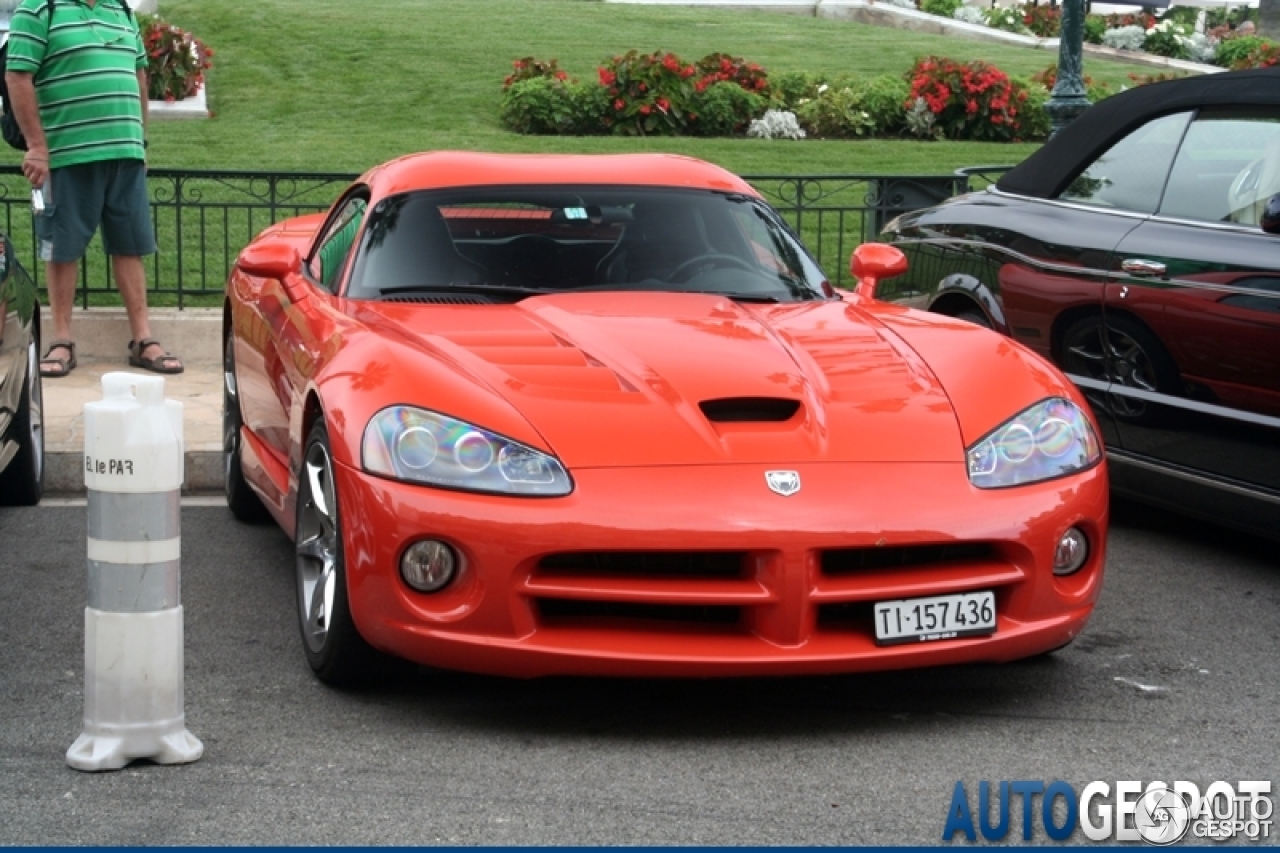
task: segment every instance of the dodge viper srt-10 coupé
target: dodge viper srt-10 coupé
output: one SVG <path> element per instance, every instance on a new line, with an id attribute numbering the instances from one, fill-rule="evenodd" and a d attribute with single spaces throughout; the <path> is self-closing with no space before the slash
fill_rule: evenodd
<path id="1" fill-rule="evenodd" d="M 1099 595 L 1105 558 L 1109 486 L 1096 426 L 1080 391 L 1044 358 L 989 329 L 872 298 L 877 279 L 902 273 L 903 256 L 893 247 L 868 246 L 851 258 L 858 289 L 837 292 L 790 228 L 748 183 L 714 165 L 669 155 L 559 156 L 436 152 L 409 156 L 372 168 L 324 212 L 270 226 L 242 251 L 228 280 L 225 311 L 225 488 L 231 512 L 244 520 L 272 517 L 295 542 L 298 614 L 306 657 L 320 680 L 342 684 L 363 675 L 378 652 L 441 668 L 524 677 L 549 675 L 714 676 L 835 673 L 1025 658 L 1063 647 L 1081 632 Z"/>

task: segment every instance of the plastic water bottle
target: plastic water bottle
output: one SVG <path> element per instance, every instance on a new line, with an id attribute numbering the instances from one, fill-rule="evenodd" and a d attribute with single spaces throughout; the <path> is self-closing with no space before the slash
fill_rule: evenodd
<path id="1" fill-rule="evenodd" d="M 31 207 L 38 243 L 40 260 L 47 262 L 52 259 L 52 218 L 54 211 L 54 202 L 50 188 L 50 182 L 47 177 L 42 186 L 33 188 L 31 192 Z"/>

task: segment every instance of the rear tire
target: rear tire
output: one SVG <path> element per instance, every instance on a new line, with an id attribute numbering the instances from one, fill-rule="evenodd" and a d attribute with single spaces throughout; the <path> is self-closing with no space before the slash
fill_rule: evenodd
<path id="1" fill-rule="evenodd" d="M 1140 322 L 1126 315 L 1093 315 L 1079 320 L 1072 324 L 1063 335 L 1059 363 L 1064 371 L 1121 386 L 1160 394 L 1176 394 L 1180 384 L 1180 374 L 1176 364 L 1156 335 Z M 1119 394 L 1108 394 L 1105 408 L 1114 416 L 1135 422 L 1149 420 L 1155 410 L 1144 400 Z"/>
<path id="2" fill-rule="evenodd" d="M 19 446 L 17 453 L 0 475 L 0 504 L 15 506 L 33 506 L 38 504 L 43 494 L 45 441 L 44 436 L 42 383 L 39 371 L 39 344 L 34 335 L 27 345 L 26 374 L 17 412 L 12 423 L 12 436 Z"/>
<path id="3" fill-rule="evenodd" d="M 234 361 L 233 339 L 229 334 L 224 342 L 223 456 L 224 480 L 224 491 L 228 507 L 236 518 L 246 523 L 262 523 L 271 517 L 265 506 L 244 477 L 242 465 L 241 452 L 243 421 L 239 403 L 237 379 Z"/>

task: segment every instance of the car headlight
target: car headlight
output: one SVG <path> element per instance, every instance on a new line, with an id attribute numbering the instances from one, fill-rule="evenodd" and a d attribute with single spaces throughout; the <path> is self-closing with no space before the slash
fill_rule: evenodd
<path id="1" fill-rule="evenodd" d="M 559 496 L 569 494 L 574 486 L 562 463 L 550 455 L 468 423 L 426 410 L 405 406 L 393 406 L 378 412 L 367 425 L 362 439 L 362 465 L 367 472 L 405 481 L 467 491 L 542 496 Z"/>
<path id="2" fill-rule="evenodd" d="M 1051 398 L 1039 402 L 1002 424 L 967 450 L 968 475 L 972 484 L 980 488 L 997 488 L 1034 483 L 1063 476 L 1092 467 L 1102 459 L 1101 445 L 1087 416 L 1078 406 L 1066 399 Z"/>

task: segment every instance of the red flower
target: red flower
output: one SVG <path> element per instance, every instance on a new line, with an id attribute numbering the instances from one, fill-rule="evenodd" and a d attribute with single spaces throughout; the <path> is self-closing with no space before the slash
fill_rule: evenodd
<path id="1" fill-rule="evenodd" d="M 615 110 L 621 111 L 625 106 L 625 102 L 621 99 L 615 99 L 614 104 Z"/>
<path id="2" fill-rule="evenodd" d="M 644 115 L 649 115 L 651 112 L 651 108 L 648 104 L 644 104 L 639 108 L 639 112 Z"/>
<path id="3" fill-rule="evenodd" d="M 599 80 L 601 84 L 607 87 L 613 85 L 616 80 L 616 74 L 608 69 L 601 67 L 598 71 Z"/>

